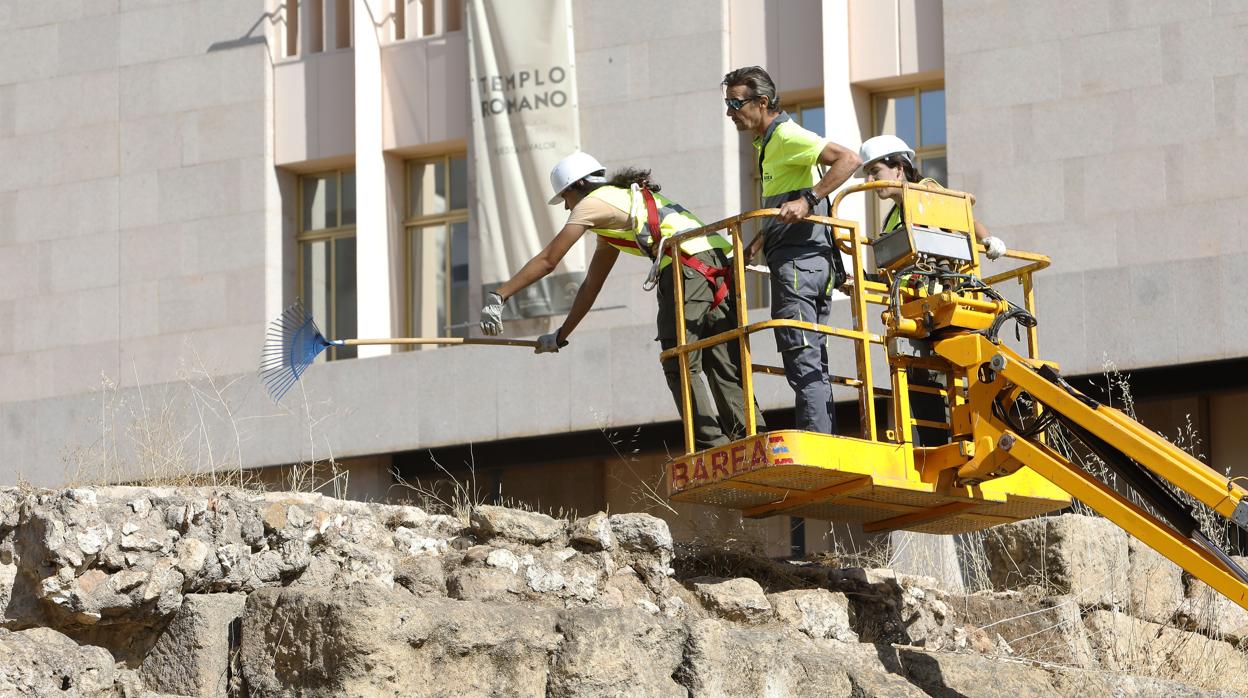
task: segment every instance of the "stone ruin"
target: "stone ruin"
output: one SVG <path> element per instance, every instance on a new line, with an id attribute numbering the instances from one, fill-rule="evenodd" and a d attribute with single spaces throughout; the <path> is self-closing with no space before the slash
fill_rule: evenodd
<path id="1" fill-rule="evenodd" d="M 675 575 L 673 538 L 663 521 L 647 514 L 596 514 L 570 522 L 502 507 L 477 506 L 465 520 L 404 506 L 338 500 L 314 494 L 260 493 L 230 489 L 101 487 L 63 490 L 0 489 L 0 696 L 852 696 L 856 698 L 923 696 L 1241 696 L 1248 693 L 1248 615 L 1102 520 L 1071 515 L 1033 520 L 991 530 L 982 542 L 988 575 L 996 591 L 956 595 L 939 589 L 934 579 L 866 569 L 755 559 L 735 578 Z"/>

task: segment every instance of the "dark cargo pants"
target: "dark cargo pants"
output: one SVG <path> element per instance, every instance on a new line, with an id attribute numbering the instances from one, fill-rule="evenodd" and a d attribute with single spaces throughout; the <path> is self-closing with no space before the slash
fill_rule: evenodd
<path id="1" fill-rule="evenodd" d="M 828 357 L 825 335 L 796 328 L 775 328 L 774 333 L 788 382 L 795 392 L 795 422 L 798 429 L 828 434 L 835 433 L 835 414 L 828 372 Z M 827 325 L 830 316 L 832 264 L 828 257 L 814 256 L 801 259 L 778 261 L 770 264 L 771 314 L 772 319 L 788 319 Z"/>
<path id="2" fill-rule="evenodd" d="M 744 395 L 741 385 L 741 362 L 738 342 L 734 340 L 689 353 L 690 396 L 693 415 L 695 441 L 699 449 L 722 445 L 745 435 Z M 714 288 L 702 274 L 684 266 L 683 275 L 686 344 L 736 328 L 735 302 L 731 293 L 713 309 Z M 676 323 L 672 274 L 674 263 L 661 272 L 658 290 L 658 339 L 664 351 L 676 346 Z M 662 362 L 666 379 L 679 411 L 682 407 L 679 360 L 673 358 Z M 717 249 L 694 255 L 710 267 L 728 267 L 729 259 Z M 756 403 L 753 407 L 758 431 L 765 431 L 765 423 Z"/>

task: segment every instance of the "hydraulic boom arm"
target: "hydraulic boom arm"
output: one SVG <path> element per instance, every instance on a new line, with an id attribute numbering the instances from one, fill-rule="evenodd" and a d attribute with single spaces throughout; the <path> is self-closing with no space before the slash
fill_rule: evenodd
<path id="1" fill-rule="evenodd" d="M 1248 499 L 1245 490 L 1118 410 L 1101 405 L 1074 390 L 1049 366 L 1025 358 L 979 334 L 962 334 L 935 342 L 934 351 L 965 371 L 970 381 L 968 403 L 955 410 L 954 424 L 967 423 L 974 443 L 992 444 L 994 451 L 1004 451 L 1008 457 L 975 459 L 959 467 L 958 479 L 977 483 L 1012 473 L 1024 465 L 1058 486 L 1244 608 L 1248 610 L 1248 575 L 1203 534 L 1186 506 L 1157 480 L 1163 480 L 1243 528 L 1248 522 Z M 1001 405 L 1017 400 L 1023 391 L 1053 419 L 1063 424 L 1130 484 L 1148 508 L 1137 505 L 1042 442 L 1039 431 L 1031 433 L 1020 424 L 1007 423 L 1008 410 Z"/>

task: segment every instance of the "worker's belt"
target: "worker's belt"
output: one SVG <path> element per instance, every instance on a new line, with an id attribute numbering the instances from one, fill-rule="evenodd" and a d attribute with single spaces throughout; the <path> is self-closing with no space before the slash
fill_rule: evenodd
<path id="1" fill-rule="evenodd" d="M 712 309 L 721 304 L 728 294 L 728 269 L 724 267 L 713 267 L 678 249 L 681 262 L 700 274 L 705 278 L 714 290 Z M 657 205 L 652 193 L 647 187 L 643 186 L 638 188 L 643 198 L 647 212 L 647 225 L 650 240 L 646 241 L 639 236 L 636 246 L 654 261 L 656 257 L 654 248 L 659 247 L 663 238 Z M 649 245 L 642 244 L 649 241 Z"/>
<path id="2" fill-rule="evenodd" d="M 680 262 L 697 272 L 707 280 L 714 289 L 712 308 L 717 307 L 727 297 L 731 280 L 729 267 L 718 267 L 709 265 L 694 256 L 680 251 Z M 617 247 L 626 248 L 631 247 L 641 249 L 635 241 L 617 238 L 608 238 L 610 244 Z"/>

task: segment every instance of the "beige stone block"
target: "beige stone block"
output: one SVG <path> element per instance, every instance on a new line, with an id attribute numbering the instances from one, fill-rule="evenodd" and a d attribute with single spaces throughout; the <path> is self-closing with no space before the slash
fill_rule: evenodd
<path id="1" fill-rule="evenodd" d="M 1079 353 L 1079 364 L 1091 372 L 1099 373 L 1105 360 L 1113 361 L 1121 369 L 1130 368 L 1126 362 L 1126 353 L 1138 330 L 1134 328 L 1125 315 L 1131 305 L 1130 268 L 1114 268 L 1085 273 L 1082 303 L 1085 310 L 1086 344 Z M 1071 372 L 1077 369 L 1063 365 L 1063 372 Z"/>
<path id="2" fill-rule="evenodd" d="M 115 231 L 46 241 L 39 244 L 39 288 L 41 292 L 56 294 L 91 289 L 105 289 L 116 286 L 118 281 L 119 263 L 118 235 Z"/>
<path id="3" fill-rule="evenodd" d="M 99 179 L 38 188 L 25 188 L 15 193 L 13 210 L 14 224 L 13 233 L 16 240 L 38 241 L 95 234 L 117 229 L 119 199 L 117 179 L 110 177 Z"/>
<path id="4" fill-rule="evenodd" d="M 657 40 L 671 40 L 676 37 L 686 40 L 687 35 L 704 31 L 724 29 L 728 19 L 726 8 L 721 3 L 710 0 L 694 0 L 690 2 L 672 3 L 661 0 L 642 0 L 624 6 L 607 3 L 590 3 L 583 7 L 574 2 L 578 46 L 609 47 L 624 44 L 636 44 Z M 637 22 L 635 17 L 664 17 L 662 22 Z"/>
<path id="5" fill-rule="evenodd" d="M 168 60 L 156 63 L 156 92 L 160 113 L 174 113 L 215 106 L 224 103 L 223 85 L 233 85 L 233 80 L 226 80 L 218 64 L 220 54 L 205 54 Z"/>
<path id="6" fill-rule="evenodd" d="M 51 3 L 33 2 L 15 2 L 6 5 L 9 18 L 8 22 L 0 21 L 0 27 L 11 28 L 30 27 L 67 22 L 87 17 L 115 14 L 118 6 L 117 0 L 66 0 L 62 2 Z"/>
<path id="7" fill-rule="evenodd" d="M 1132 616 L 1153 622 L 1167 624 L 1183 599 L 1182 569 L 1134 537 L 1128 537 L 1130 565 L 1130 605 L 1126 611 Z"/>
<path id="8" fill-rule="evenodd" d="M 701 91 L 677 95 L 671 104 L 671 132 L 673 137 L 682 144 L 682 149 L 705 151 L 715 151 L 720 148 L 726 140 L 735 140 L 736 132 L 729 120 L 724 117 L 722 109 L 710 109 L 709 105 L 714 104 L 720 95 L 718 90 L 709 89 Z"/>
<path id="9" fill-rule="evenodd" d="M 242 324 L 262 320 L 266 322 L 271 318 L 264 318 L 256 311 L 265 305 L 265 280 L 262 267 L 257 264 L 252 267 L 227 274 L 227 291 L 222 302 L 225 308 L 229 324 Z"/>
<path id="10" fill-rule="evenodd" d="M 224 162 L 199 165 L 163 170 L 158 173 L 159 200 L 157 205 L 159 222 L 165 223 L 213 217 L 227 211 L 227 205 L 232 202 L 227 196 L 227 166 Z"/>
<path id="11" fill-rule="evenodd" d="M 20 82 L 26 80 L 50 78 L 57 73 L 58 29 L 56 25 L 49 24 L 14 30 L 7 33 L 0 45 L 0 84 Z"/>
<path id="12" fill-rule="evenodd" d="M 1071 97 L 1109 92 L 1161 84 L 1163 67 L 1160 30 L 1156 26 L 1132 30 L 1114 31 L 1073 38 L 1062 42 L 1061 62 L 1035 65 L 1037 72 L 1057 72 L 1056 68 L 1060 65 L 1063 96 Z"/>
<path id="13" fill-rule="evenodd" d="M 947 146 L 950 153 L 956 154 L 955 164 L 959 172 L 978 170 L 991 171 L 1002 165 L 1015 162 L 1015 108 L 1001 108 L 950 113 L 947 123 Z"/>
<path id="14" fill-rule="evenodd" d="M 1131 91 L 1132 109 L 1132 120 L 1117 130 L 1115 144 L 1121 150 L 1176 144 L 1184 144 L 1215 138 L 1215 120 L 1213 83 L 1206 78 L 1182 83 L 1139 88 Z"/>
<path id="15" fill-rule="evenodd" d="M 1168 183 L 1165 153 L 1160 148 L 1119 153 L 1114 159 L 1115 165 L 1120 171 L 1133 173 L 1131 177 L 1120 177 L 1093 175 L 1084 177 L 1084 205 L 1089 209 L 1095 209 L 1103 213 L 1137 211 L 1160 208 L 1166 204 Z M 1094 160 L 1086 163 L 1094 174 L 1097 170 Z"/>
<path id="16" fill-rule="evenodd" d="M 257 155 L 244 158 L 237 158 L 226 163 L 224 205 L 217 211 L 216 215 L 265 212 L 273 204 L 270 200 L 272 169 L 267 157 L 263 155 Z"/>
<path id="17" fill-rule="evenodd" d="M 1168 35 L 1166 59 L 1176 66 L 1178 78 L 1188 80 L 1200 80 L 1216 77 L 1242 74 L 1248 70 L 1248 47 L 1243 40 L 1243 19 L 1224 15 L 1205 18 L 1186 18 L 1178 26 L 1177 41 L 1172 35 Z"/>
<path id="18" fill-rule="evenodd" d="M 35 133 L 115 122 L 118 108 L 117 78 L 111 71 L 101 71 L 19 83 L 14 88 L 13 96 L 14 112 L 14 134 L 20 136 Z"/>
<path id="19" fill-rule="evenodd" d="M 0 171 L 0 188 L 15 189 L 62 184 L 113 176 L 117 174 L 118 142 L 115 125 L 105 124 L 38 134 L 16 139 L 13 159 L 8 161 L 8 166 Z"/>
<path id="20" fill-rule="evenodd" d="M 169 114 L 125 120 L 121 125 L 121 172 L 125 174 L 174 168 L 183 165 L 183 125 L 191 116 Z"/>
<path id="21" fill-rule="evenodd" d="M 1032 139 L 1027 150 L 1028 158 L 1043 160 L 1103 156 L 1115 151 L 1116 135 L 1120 133 L 1125 109 L 1129 109 L 1130 102 L 1117 93 L 1059 100 L 1036 105 L 1031 109 Z"/>
<path id="22" fill-rule="evenodd" d="M 263 215 L 253 212 L 191 221 L 181 224 L 179 235 L 183 242 L 183 265 L 186 270 L 201 273 L 229 272 L 257 266 L 265 254 L 264 243 L 265 219 Z"/>
<path id="23" fill-rule="evenodd" d="M 36 353 L 19 353 L 1 352 L 0 357 L 0 385 L 4 385 L 5 402 L 10 405 L 24 401 L 33 400 L 39 397 L 37 385 L 37 373 L 35 369 Z M 18 434 L 14 440 L 6 440 L 6 446 L 23 441 L 24 434 Z"/>
<path id="24" fill-rule="evenodd" d="M 0 253 L 0 299 L 8 300 L 32 296 L 39 292 L 38 275 L 38 244 L 18 244 L 2 247 Z"/>
<path id="25" fill-rule="evenodd" d="M 655 94 L 678 94 L 717 88 L 723 78 L 724 72 L 722 57 L 726 36 L 720 31 L 704 31 L 684 37 L 679 41 L 650 41 L 649 46 L 651 66 L 679 66 L 678 70 L 651 71 L 650 78 Z"/>
<path id="26" fill-rule="evenodd" d="M 1024 225 L 1062 221 L 1064 204 L 1063 183 L 1063 164 L 1058 162 L 1033 163 L 998 167 L 992 176 L 983 178 L 976 190 L 977 202 L 975 208 L 976 217 L 989 222 L 994 221 L 1007 222 L 1012 225 Z"/>
<path id="27" fill-rule="evenodd" d="M 149 63 L 139 65 L 123 66 L 118 69 L 118 79 L 120 87 L 120 108 L 122 121 L 127 121 L 160 113 L 157 80 L 158 64 Z"/>
<path id="28" fill-rule="evenodd" d="M 984 541 L 989 577 L 995 589 L 1014 590 L 1038 584 L 1046 594 L 1071 594 L 1082 607 L 1108 606 L 1117 607 L 1130 599 L 1126 576 L 1129 570 L 1126 534 L 1106 519 L 1070 514 L 1028 520 L 991 529 Z"/>
<path id="29" fill-rule="evenodd" d="M 57 25 L 57 74 L 62 75 L 84 72 L 92 72 L 116 67 L 118 55 L 118 34 L 119 18 L 116 14 L 97 17 L 91 17 L 63 23 Z"/>
<path id="30" fill-rule="evenodd" d="M 16 131 L 16 115 L 17 107 L 16 98 L 17 86 L 13 84 L 0 85 L 0 139 L 12 138 Z"/>
<path id="31" fill-rule="evenodd" d="M 120 298 L 119 309 L 120 313 L 119 340 L 125 341 L 141 337 L 147 337 L 157 334 L 159 330 L 158 313 L 158 291 L 159 283 L 155 281 L 146 281 L 138 283 L 124 283 L 117 289 Z"/>
<path id="32" fill-rule="evenodd" d="M 1215 200 L 1244 201 L 1244 189 L 1236 185 L 1233 177 L 1209 176 L 1208 167 L 1210 162 L 1231 161 L 1248 156 L 1248 139 L 1232 139 L 1217 138 L 1203 141 L 1191 141 L 1167 148 L 1164 159 L 1168 198 L 1167 203 L 1174 205 L 1186 203 L 1207 203 Z"/>
<path id="33" fill-rule="evenodd" d="M 272 64 L 265 44 L 261 43 L 211 52 L 214 64 L 228 86 L 226 102 L 267 101 L 272 99 L 269 84 L 269 77 Z M 192 47 L 198 52 L 208 52 L 209 45 Z M 243 22 L 231 20 L 232 29 Z M 345 94 L 351 94 L 349 88 L 342 88 Z M 253 21 L 248 11 L 248 22 Z M 464 69 L 466 81 L 466 61 Z"/>
<path id="34" fill-rule="evenodd" d="M 1248 345 L 1248 327 L 1242 322 L 1243 314 L 1243 307 L 1238 301 L 1242 296 L 1242 290 L 1248 287 L 1248 254 L 1238 253 L 1232 255 L 1227 255 L 1219 260 L 1215 272 L 1219 277 L 1217 281 L 1225 299 L 1222 305 L 1218 324 L 1223 328 L 1225 345 L 1228 351 L 1238 354 L 1243 346 Z"/>
<path id="35" fill-rule="evenodd" d="M 1178 611 L 1178 623 L 1184 628 L 1206 634 L 1213 638 L 1236 644 L 1248 638 L 1248 611 L 1199 580 L 1185 574 L 1186 590 L 1185 596 Z M 1232 559 L 1243 569 L 1248 569 L 1248 557 L 1234 555 Z"/>
<path id="36" fill-rule="evenodd" d="M 650 53 L 645 45 L 629 44 L 577 51 L 577 93 L 578 103 L 582 109 L 587 107 L 609 105 L 650 95 L 647 78 L 650 72 Z"/>
<path id="37" fill-rule="evenodd" d="M 1043 44 L 1027 45 L 948 56 L 946 70 L 950 77 L 946 86 L 949 96 L 949 103 L 959 110 L 973 110 L 1047 101 L 1058 98 L 1061 94 L 1062 77 L 1059 70 L 1038 70 L 1035 66 L 1057 66 L 1062 61 L 1060 44 L 1055 41 Z"/>
<path id="38" fill-rule="evenodd" d="M 47 294 L 29 298 L 15 307 L 15 341 L 19 343 L 18 350 L 38 350 L 99 342 L 102 337 L 116 338 L 117 295 L 95 291 L 79 291 L 56 295 Z"/>
<path id="39" fill-rule="evenodd" d="M 121 387 L 132 387 L 137 384 L 148 385 L 179 380 L 179 375 L 182 370 L 186 337 L 181 335 L 157 335 L 133 339 L 120 343 L 120 353 L 119 364 L 124 370 L 116 377 Z"/>
<path id="40" fill-rule="evenodd" d="M 114 332 L 111 337 L 99 337 L 92 343 L 41 350 L 36 354 L 36 368 L 40 398 L 62 397 L 101 390 L 105 375 L 118 370 L 119 346 Z M 61 438 L 62 448 L 73 443 L 70 439 Z"/>
<path id="41" fill-rule="evenodd" d="M 177 333 L 223 326 L 227 323 L 228 313 L 226 299 L 231 279 L 226 275 L 211 275 L 168 278 L 161 280 L 158 287 L 158 324 L 160 333 Z"/>
<path id="42" fill-rule="evenodd" d="M 1103 669 L 1125 673 L 1168 677 L 1196 686 L 1225 686 L 1226 676 L 1242 676 L 1248 668 L 1248 659 L 1229 644 L 1191 633 L 1132 618 L 1120 613 L 1098 610 L 1089 614 L 1085 619 L 1090 644 Z"/>
<path id="43" fill-rule="evenodd" d="M 118 48 L 120 65 L 124 66 L 172 59 L 186 55 L 184 47 L 188 27 L 195 19 L 197 2 L 155 5 L 131 10 L 120 15 L 120 43 Z"/>
<path id="44" fill-rule="evenodd" d="M 264 156 L 266 152 L 266 105 L 261 102 L 247 102 L 220 107 L 202 109 L 187 113 L 182 118 L 183 127 L 181 159 L 184 166 L 244 157 Z"/>
<path id="45" fill-rule="evenodd" d="M 14 240 L 25 241 L 54 240 L 58 238 L 115 230 L 117 225 L 117 180 L 107 177 L 103 179 L 54 186 L 23 189 L 12 194 L 12 225 L 11 234 Z"/>
<path id="46" fill-rule="evenodd" d="M 121 175 L 120 180 L 120 203 L 118 211 L 119 225 L 123 228 L 150 226 L 157 224 L 160 218 L 160 177 L 159 173 L 150 171 Z"/>
<path id="47" fill-rule="evenodd" d="M 4 300 L 0 300 L 0 328 L 13 328 L 15 313 L 15 301 Z M 13 353 L 14 341 L 11 331 L 0 332 L 0 355 Z"/>
<path id="48" fill-rule="evenodd" d="M 168 224 L 159 226 L 126 229 L 120 232 L 120 253 L 121 280 L 126 283 L 154 281 L 178 277 L 185 273 L 192 273 L 198 270 L 189 269 L 186 261 L 188 249 L 193 249 L 193 243 L 185 234 L 180 224 Z"/>

